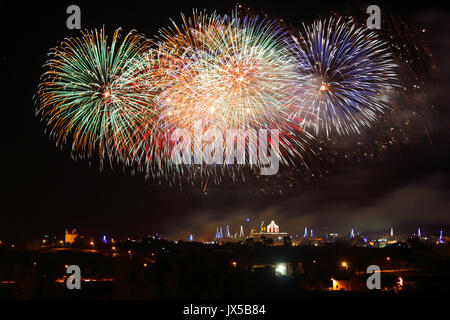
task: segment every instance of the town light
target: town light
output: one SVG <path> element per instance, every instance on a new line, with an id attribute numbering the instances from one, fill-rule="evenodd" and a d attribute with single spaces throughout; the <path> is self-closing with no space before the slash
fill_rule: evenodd
<path id="1" fill-rule="evenodd" d="M 279 275 L 283 276 L 287 274 L 286 269 L 286 265 L 285 263 L 281 263 L 276 265 L 276 269 L 275 270 L 277 275 Z"/>
<path id="2" fill-rule="evenodd" d="M 331 278 L 332 282 L 332 288 L 333 292 L 334 290 L 338 290 L 338 282 L 333 278 Z"/>

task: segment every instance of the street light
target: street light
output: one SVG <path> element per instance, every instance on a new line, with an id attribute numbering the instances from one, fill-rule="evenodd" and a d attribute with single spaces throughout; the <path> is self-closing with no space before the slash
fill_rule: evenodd
<path id="1" fill-rule="evenodd" d="M 397 284 L 398 283 L 399 284 L 400 288 L 402 287 L 404 282 L 401 276 L 400 278 L 399 276 Z"/>
<path id="2" fill-rule="evenodd" d="M 287 275 L 287 271 L 286 264 L 284 263 L 279 263 L 281 264 L 277 264 L 276 267 L 275 271 L 277 275 L 279 275 L 283 276 Z"/>

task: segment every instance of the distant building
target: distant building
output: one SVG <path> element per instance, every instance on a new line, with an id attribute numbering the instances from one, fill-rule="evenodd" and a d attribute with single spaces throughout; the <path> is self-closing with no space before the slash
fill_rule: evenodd
<path id="1" fill-rule="evenodd" d="M 279 233 L 279 226 L 275 224 L 276 223 L 272 220 L 270 224 L 267 227 L 267 232 L 272 233 Z"/>
<path id="2" fill-rule="evenodd" d="M 77 230 L 75 229 L 72 230 L 70 234 L 66 228 L 65 233 L 65 243 L 69 243 L 71 244 L 75 242 L 75 240 L 78 236 Z"/>
<path id="3" fill-rule="evenodd" d="M 368 289 L 365 285 L 365 283 L 355 278 L 351 278 L 349 279 L 332 279 L 332 286 L 331 290 L 334 291 L 364 291 Z"/>
<path id="4" fill-rule="evenodd" d="M 283 240 L 284 237 L 288 236 L 288 233 L 279 231 L 279 227 L 275 222 L 273 219 L 270 224 L 265 227 L 263 225 L 260 232 L 256 232 L 256 230 L 252 229 L 252 233 L 251 231 L 250 236 L 252 238 L 259 239 L 263 236 L 266 238 L 270 238 L 274 240 L 274 243 L 278 241 Z"/>
<path id="5" fill-rule="evenodd" d="M 292 264 L 293 263 L 284 262 L 280 262 L 278 263 L 265 263 L 253 264 L 251 270 L 253 272 L 267 275 L 284 276 L 292 277 L 294 275 L 295 269 Z"/>

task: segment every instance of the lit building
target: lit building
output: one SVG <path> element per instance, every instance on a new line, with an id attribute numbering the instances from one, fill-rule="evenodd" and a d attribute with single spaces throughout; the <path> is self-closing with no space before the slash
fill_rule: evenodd
<path id="1" fill-rule="evenodd" d="M 263 273 L 267 275 L 273 275 L 281 277 L 286 277 L 284 276 L 292 277 L 294 274 L 294 269 L 292 264 L 287 262 L 280 262 L 276 263 L 265 263 L 253 264 L 252 267 L 252 272 Z"/>
<path id="2" fill-rule="evenodd" d="M 272 220 L 270 224 L 265 227 L 261 225 L 261 231 L 259 232 L 255 232 L 254 228 L 250 234 L 251 239 L 252 238 L 259 239 L 264 236 L 265 238 L 269 238 L 273 239 L 274 243 L 281 240 L 282 241 L 284 237 L 288 236 L 288 233 L 284 232 L 280 232 L 279 227 L 276 223 Z"/>
<path id="3" fill-rule="evenodd" d="M 70 234 L 66 228 L 65 233 L 65 243 L 69 243 L 71 244 L 75 242 L 75 240 L 78 236 L 77 230 L 75 229 L 72 230 Z"/>
<path id="4" fill-rule="evenodd" d="M 276 223 L 272 220 L 270 224 L 267 227 L 267 232 L 272 233 L 279 233 L 279 226 L 275 224 Z"/>
<path id="5" fill-rule="evenodd" d="M 332 277 L 332 286 L 329 290 L 336 291 L 366 291 L 367 287 L 365 286 L 365 282 L 355 278 L 345 279 L 333 279 Z"/>

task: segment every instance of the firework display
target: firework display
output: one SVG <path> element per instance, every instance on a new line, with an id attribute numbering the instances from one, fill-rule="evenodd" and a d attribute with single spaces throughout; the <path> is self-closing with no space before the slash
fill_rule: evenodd
<path id="1" fill-rule="evenodd" d="M 75 156 L 82 157 L 87 156 L 92 157 L 96 151 L 102 162 L 105 158 L 124 157 L 128 145 L 134 141 L 136 132 L 143 126 L 149 123 L 153 112 L 151 108 L 152 102 L 148 83 L 144 83 L 144 78 L 135 67 L 134 62 L 137 57 L 147 50 L 148 44 L 142 36 L 130 33 L 119 43 L 119 30 L 115 31 L 110 44 L 104 30 L 83 33 L 81 38 L 66 39 L 60 46 L 51 51 L 49 60 L 46 65 L 49 69 L 44 75 L 45 79 L 39 87 L 38 95 L 39 107 L 37 111 L 47 123 L 58 144 L 65 143 L 70 134 L 73 141 L 72 146 Z M 146 89 L 142 90 L 144 84 Z"/>
<path id="2" fill-rule="evenodd" d="M 281 133 L 280 142 L 282 151 L 280 157 L 285 163 L 290 155 L 300 156 L 305 147 L 305 141 L 310 136 L 294 121 L 289 122 L 289 109 L 293 103 L 296 84 L 302 80 L 289 46 L 286 46 L 287 38 L 283 30 L 273 23 L 255 18 L 222 17 L 203 13 L 194 13 L 192 18 L 183 17 L 183 23 L 181 28 L 174 23 L 172 28 L 162 29 L 155 49 L 149 51 L 142 61 L 142 69 L 146 71 L 158 88 L 159 94 L 156 100 L 159 116 L 157 128 L 164 128 L 150 139 L 142 139 L 134 152 L 147 168 L 152 163 L 151 159 L 157 159 L 158 170 L 169 167 L 170 133 L 177 128 L 184 128 L 192 133 L 200 121 L 203 127 L 219 130 L 225 135 L 225 129 L 278 129 Z M 204 152 L 205 144 L 199 144 L 200 152 Z"/>
<path id="3" fill-rule="evenodd" d="M 273 24 L 248 18 L 242 20 L 238 18 L 220 19 L 215 16 L 203 17 L 201 14 L 199 18 L 185 20 L 183 29 L 175 27 L 175 33 L 165 29 L 161 33 L 162 41 L 159 46 L 159 59 L 171 61 L 168 63 L 162 63 L 163 68 L 170 64 L 170 71 L 164 70 L 168 74 L 166 89 L 161 93 L 160 98 L 164 107 L 163 115 L 172 117 L 177 126 L 190 127 L 194 121 L 199 119 L 221 127 L 247 127 L 270 128 L 277 127 L 286 117 L 286 109 L 292 102 L 292 93 L 296 81 L 300 81 L 292 56 L 285 45 L 282 31 Z"/>
<path id="4" fill-rule="evenodd" d="M 394 61 L 384 42 L 377 37 L 376 33 L 364 27 L 356 27 L 352 21 L 344 22 L 339 19 L 332 19 L 317 21 L 310 26 L 305 26 L 298 36 L 293 36 L 295 43 L 294 49 L 297 53 L 301 72 L 305 74 L 306 81 L 300 83 L 298 95 L 300 101 L 294 114 L 301 114 L 307 126 L 312 126 L 317 133 L 323 128 L 328 136 L 333 129 L 340 134 L 358 133 L 361 127 L 368 126 L 376 120 L 376 116 L 389 107 L 389 95 L 396 77 Z"/>
<path id="5" fill-rule="evenodd" d="M 225 174 L 242 177 L 243 164 L 187 166 L 173 164 L 170 157 L 174 144 L 170 137 L 174 130 L 182 128 L 194 133 L 199 122 L 202 127 L 201 134 L 211 127 L 223 133 L 228 129 L 278 130 L 280 134 L 279 159 L 284 164 L 301 162 L 313 138 L 324 129 L 327 135 L 359 133 L 362 127 L 370 126 L 383 111 L 389 108 L 390 96 L 396 76 L 394 62 L 384 42 L 378 38 L 375 32 L 338 19 L 318 21 L 296 33 L 287 32 L 285 27 L 272 21 L 254 16 L 224 16 L 194 12 L 191 18 L 182 17 L 182 24 L 160 29 L 156 42 L 147 40 L 142 36 L 130 32 L 120 43 L 117 29 L 109 43 L 104 31 L 84 32 L 80 38 L 68 39 L 51 51 L 46 73 L 37 93 L 38 113 L 46 122 L 59 146 L 71 140 L 73 153 L 79 158 L 99 156 L 101 161 L 118 162 L 148 176 L 170 178 L 175 171 L 175 176 L 214 176 L 218 179 Z M 200 143 L 193 152 L 203 153 L 208 145 Z"/>

